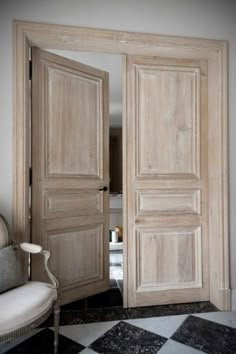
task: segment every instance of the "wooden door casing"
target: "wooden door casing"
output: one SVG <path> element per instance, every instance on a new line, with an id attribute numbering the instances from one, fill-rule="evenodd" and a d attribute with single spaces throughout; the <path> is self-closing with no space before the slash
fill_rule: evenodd
<path id="1" fill-rule="evenodd" d="M 60 281 L 62 294 L 62 304 L 109 289 L 108 249 L 108 216 L 109 192 L 99 191 L 104 185 L 109 186 L 108 153 L 109 136 L 108 119 L 108 73 L 61 57 L 33 47 L 32 54 L 33 71 L 32 80 L 32 242 L 41 244 L 51 252 L 51 268 Z M 39 259 L 35 259 L 32 264 L 32 274 L 34 279 L 40 279 L 44 277 Z"/>
<path id="2" fill-rule="evenodd" d="M 130 130 L 127 159 L 130 167 L 127 172 L 128 209 L 127 264 L 129 268 L 127 275 L 127 297 L 128 307 L 209 300 L 208 263 L 208 137 L 207 128 L 208 113 L 207 104 L 207 61 L 197 60 L 134 56 L 127 56 L 126 69 L 127 105 L 127 124 Z"/>
<path id="3" fill-rule="evenodd" d="M 115 30 L 72 26 L 15 20 L 13 24 L 14 39 L 13 44 L 13 63 L 14 67 L 13 76 L 14 89 L 13 112 L 13 180 L 13 229 L 14 239 L 18 242 L 30 241 L 29 214 L 29 169 L 30 115 L 29 56 L 29 50 L 34 46 L 53 49 L 111 53 L 121 55 L 141 55 L 161 57 L 184 58 L 206 60 L 208 64 L 208 155 L 209 198 L 208 202 L 209 210 L 209 228 L 208 232 L 210 249 L 209 257 L 210 301 L 221 310 L 226 311 L 231 309 L 230 267 L 229 253 L 228 170 L 228 42 L 224 40 L 174 36 L 155 33 L 139 33 Z M 131 132 L 126 120 L 127 115 L 126 102 L 123 106 L 123 129 L 124 133 L 123 150 L 124 175 L 123 179 L 124 201 L 124 259 L 125 265 L 124 290 L 124 303 L 127 307 L 127 288 L 126 284 L 127 272 L 127 234 L 126 230 L 128 205 L 127 194 L 126 172 L 130 166 L 127 155 L 129 140 Z M 22 259 L 24 275 L 28 275 L 28 264 Z M 126 83 L 124 79 L 123 92 L 126 97 Z M 126 71 L 126 60 L 124 60 L 124 74 Z"/>

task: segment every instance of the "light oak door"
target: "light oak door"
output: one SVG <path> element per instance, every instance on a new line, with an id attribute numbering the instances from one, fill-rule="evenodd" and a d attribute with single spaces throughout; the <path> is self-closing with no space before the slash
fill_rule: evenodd
<path id="1" fill-rule="evenodd" d="M 32 54 L 32 64 L 33 68 L 32 83 L 32 241 L 42 245 L 51 252 L 51 268 L 60 281 L 62 293 L 62 303 L 67 303 L 108 289 L 109 285 L 108 257 L 109 253 L 108 226 L 108 214 L 109 192 L 101 189 L 109 186 L 108 146 L 109 142 L 108 97 L 108 73 L 64 58 L 33 47 Z M 33 279 L 45 279 L 40 258 L 34 257 L 32 265 L 32 273 Z"/>
<path id="2" fill-rule="evenodd" d="M 209 300 L 208 270 L 208 172 L 207 168 L 208 158 L 207 123 L 208 119 L 207 90 L 207 61 L 196 60 L 138 56 L 127 56 L 125 74 L 126 100 L 126 129 L 127 169 L 126 176 L 127 240 L 126 263 L 127 285 L 125 293 L 127 307 Z"/>

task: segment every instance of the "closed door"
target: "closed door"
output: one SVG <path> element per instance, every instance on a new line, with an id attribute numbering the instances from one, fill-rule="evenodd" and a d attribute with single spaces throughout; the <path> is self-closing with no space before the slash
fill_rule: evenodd
<path id="1" fill-rule="evenodd" d="M 208 267 L 208 151 L 207 130 L 208 126 L 207 81 L 207 61 L 197 60 L 136 56 L 126 56 L 125 85 L 127 93 L 125 105 L 126 109 L 127 131 L 125 143 L 127 147 L 127 195 L 126 199 L 127 217 L 127 239 L 126 262 L 127 286 L 124 291 L 128 307 L 209 300 Z"/>
<path id="2" fill-rule="evenodd" d="M 33 71 L 32 80 L 32 242 L 40 244 L 51 252 L 51 259 L 50 263 L 52 270 L 59 279 L 61 286 L 63 304 L 109 289 L 108 254 L 108 203 L 109 191 L 104 191 L 103 187 L 109 186 L 108 151 L 109 138 L 108 115 L 108 73 L 61 57 L 33 47 L 32 56 Z M 32 273 L 33 279 L 45 279 L 40 258 L 34 257 L 32 265 Z"/>

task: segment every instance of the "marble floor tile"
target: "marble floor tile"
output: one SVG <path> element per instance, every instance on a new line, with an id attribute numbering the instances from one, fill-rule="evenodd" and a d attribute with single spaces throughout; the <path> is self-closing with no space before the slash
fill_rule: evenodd
<path id="1" fill-rule="evenodd" d="M 93 350 L 89 348 L 86 348 L 84 349 L 79 353 L 82 354 L 96 354 L 98 353 Z"/>
<path id="2" fill-rule="evenodd" d="M 86 307 L 86 300 L 84 299 L 76 301 L 75 301 L 71 303 L 64 305 L 61 306 L 61 311 L 63 311 L 78 310 L 85 309 Z"/>
<path id="3" fill-rule="evenodd" d="M 236 343 L 235 312 L 214 312 L 210 313 L 191 315 L 181 315 L 133 319 L 129 319 L 122 321 L 97 322 L 84 324 L 64 326 L 60 326 L 59 354 L 97 354 L 101 353 L 108 354 L 140 354 L 144 353 L 149 354 L 155 353 L 166 354 L 198 354 L 202 353 L 215 354 L 236 354 Z M 36 329 L 29 335 L 20 338 L 6 345 L 0 345 L 0 354 L 53 354 L 53 331 L 50 329 Z M 99 311 L 109 310 L 100 308 Z"/>
<path id="4" fill-rule="evenodd" d="M 107 291 L 87 298 L 86 300 L 87 308 L 102 308 L 118 306 L 122 306 L 123 304 L 123 298 L 119 289 L 117 288 L 113 288 Z"/>
<path id="5" fill-rule="evenodd" d="M 120 322 L 89 346 L 91 348 L 99 353 L 108 354 L 139 354 L 143 353 L 156 354 L 161 347 L 163 346 L 167 339 L 163 337 L 145 330 L 124 322 Z"/>
<path id="6" fill-rule="evenodd" d="M 6 353 L 7 352 L 11 349 L 15 347 L 21 343 L 25 341 L 34 335 L 40 332 L 41 331 L 43 331 L 43 328 L 38 328 L 31 331 L 31 332 L 21 336 L 16 339 L 9 342 L 8 343 L 0 344 L 0 354 Z"/>
<path id="7" fill-rule="evenodd" d="M 52 330 L 48 329 L 44 329 L 31 337 L 17 346 L 7 351 L 7 354 L 53 354 L 54 352 L 53 341 L 54 343 L 54 334 Z M 81 352 L 84 348 L 82 345 L 64 336 L 60 335 L 59 338 L 59 347 L 58 354 L 77 354 Z"/>
<path id="8" fill-rule="evenodd" d="M 173 335 L 171 339 L 196 349 L 201 350 L 206 353 L 211 354 L 236 354 L 236 329 L 226 326 L 194 316 L 189 316 L 180 327 Z"/>
<path id="9" fill-rule="evenodd" d="M 169 339 L 164 345 L 158 352 L 158 354 L 199 354 L 203 353 L 203 352 L 185 345 Z"/>
<path id="10" fill-rule="evenodd" d="M 219 312 L 207 313 L 195 314 L 195 316 L 201 318 L 218 323 L 223 325 L 228 326 L 235 328 L 236 328 L 236 311 L 232 311 L 234 312 Z"/>
<path id="11" fill-rule="evenodd" d="M 87 347 L 88 346 L 98 338 L 113 327 L 119 322 L 117 321 L 112 321 L 110 322 L 103 322 L 87 324 L 78 325 L 66 326 L 61 326 L 60 329 L 60 333 L 65 336 Z"/>
<path id="12" fill-rule="evenodd" d="M 175 331 L 179 328 L 187 317 L 187 315 L 181 315 L 177 316 L 157 317 L 141 319 L 128 320 L 124 321 L 126 322 L 141 328 L 165 337 L 168 338 L 172 336 Z"/>
<path id="13" fill-rule="evenodd" d="M 100 322 L 122 320 L 135 319 L 155 317 L 166 316 L 170 316 L 186 314 L 192 314 L 208 312 L 212 311 L 218 311 L 211 303 L 207 302 L 201 303 L 179 304 L 170 305 L 166 305 L 134 308 L 124 308 L 121 306 L 88 308 L 80 310 L 64 310 L 62 306 L 60 317 L 60 323 L 62 326 L 67 325 L 79 324 L 96 322 Z M 104 298 L 100 299 L 96 296 L 92 301 L 92 306 L 101 306 L 105 302 Z M 53 316 L 51 315 L 40 327 L 49 327 L 53 326 Z M 95 299 L 99 300 L 96 303 Z M 110 289 L 113 290 L 119 290 L 117 289 Z M 111 300 L 114 301 L 114 298 Z M 119 294 L 118 297 L 119 301 Z"/>

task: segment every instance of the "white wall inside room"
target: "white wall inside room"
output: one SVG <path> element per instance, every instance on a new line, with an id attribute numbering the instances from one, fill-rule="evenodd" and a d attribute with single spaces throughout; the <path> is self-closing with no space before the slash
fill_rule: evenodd
<path id="1" fill-rule="evenodd" d="M 0 62 L 1 93 L 0 98 L 1 111 L 0 116 L 1 121 L 0 138 L 0 164 L 1 168 L 0 187 L 0 212 L 6 215 L 11 221 L 12 213 L 12 197 L 13 187 L 12 183 L 13 159 L 13 136 L 12 105 L 13 99 L 12 76 L 13 69 L 12 64 L 12 23 L 13 19 L 59 24 L 112 29 L 174 35 L 228 40 L 229 44 L 229 138 L 230 172 L 229 178 L 230 186 L 230 236 L 231 258 L 231 272 L 232 288 L 236 289 L 236 173 L 236 160 L 235 156 L 236 146 L 235 136 L 236 132 L 236 18 L 236 0 L 134 0 L 122 0 L 118 1 L 102 0 L 13 0 L 0 2 L 0 41 L 1 45 Z"/>

